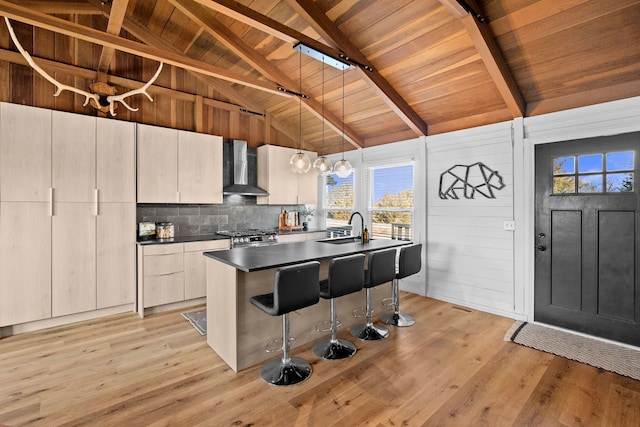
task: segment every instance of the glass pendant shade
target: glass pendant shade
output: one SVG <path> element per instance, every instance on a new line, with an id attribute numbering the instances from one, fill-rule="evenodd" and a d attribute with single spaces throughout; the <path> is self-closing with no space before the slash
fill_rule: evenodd
<path id="1" fill-rule="evenodd" d="M 291 157 L 290 162 L 291 168 L 294 173 L 302 174 L 308 172 L 311 166 L 311 161 L 307 155 L 299 151 L 299 152 L 295 154 Z"/>
<path id="2" fill-rule="evenodd" d="M 313 165 L 314 172 L 318 175 L 320 175 L 331 172 L 333 166 L 331 161 L 327 158 L 323 156 L 319 156 L 314 162 Z"/>
<path id="3" fill-rule="evenodd" d="M 341 178 L 345 178 L 349 176 L 350 175 L 352 171 L 352 166 L 347 160 L 343 159 L 337 162 L 334 166 L 334 172 L 337 176 Z"/>

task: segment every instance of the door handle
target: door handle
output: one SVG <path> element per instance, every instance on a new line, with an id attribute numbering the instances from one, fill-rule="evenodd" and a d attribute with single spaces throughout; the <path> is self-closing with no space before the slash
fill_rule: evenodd
<path id="1" fill-rule="evenodd" d="M 537 248 L 538 251 L 544 251 L 546 250 L 546 246 L 542 245 L 538 245 Z"/>

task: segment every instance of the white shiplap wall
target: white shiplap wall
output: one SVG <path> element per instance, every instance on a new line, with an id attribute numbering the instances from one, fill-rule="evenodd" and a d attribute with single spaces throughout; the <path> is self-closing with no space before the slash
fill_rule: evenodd
<path id="1" fill-rule="evenodd" d="M 513 232 L 504 230 L 504 222 L 513 220 L 513 179 L 512 122 L 508 122 L 440 135 L 426 137 L 427 153 L 427 296 L 499 314 L 511 315 L 514 310 L 514 241 Z M 440 174 L 456 164 L 469 165 L 480 161 L 502 176 L 505 187 L 495 193 L 495 200 L 479 196 L 474 199 L 442 200 L 439 196 Z"/>

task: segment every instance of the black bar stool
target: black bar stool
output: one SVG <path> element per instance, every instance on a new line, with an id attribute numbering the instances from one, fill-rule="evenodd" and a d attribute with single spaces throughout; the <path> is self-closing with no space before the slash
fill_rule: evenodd
<path id="1" fill-rule="evenodd" d="M 355 345 L 349 341 L 338 339 L 337 334 L 338 323 L 336 309 L 336 298 L 352 293 L 360 291 L 363 287 L 364 283 L 364 253 L 331 259 L 329 267 L 328 279 L 320 282 L 320 296 L 325 299 L 330 299 L 331 315 L 331 338 L 322 340 L 316 343 L 313 347 L 313 351 L 317 356 L 327 360 L 337 360 L 351 357 L 356 351 Z"/>
<path id="2" fill-rule="evenodd" d="M 399 280 L 417 273 L 421 270 L 421 254 L 422 244 L 416 244 L 414 245 L 401 247 L 400 252 L 398 266 L 398 272 L 394 281 L 392 299 L 393 313 L 386 313 L 380 317 L 380 321 L 386 324 L 399 327 L 412 326 L 415 322 L 414 318 L 408 314 L 403 314 L 399 312 Z"/>
<path id="3" fill-rule="evenodd" d="M 276 271 L 274 279 L 274 292 L 251 297 L 250 302 L 259 309 L 272 316 L 282 316 L 283 320 L 282 335 L 282 346 L 283 354 L 281 360 L 273 360 L 261 368 L 261 377 L 270 384 L 281 386 L 296 384 L 305 380 L 311 375 L 311 365 L 301 358 L 293 358 L 289 356 L 290 345 L 289 332 L 289 313 L 318 303 L 319 299 L 319 272 L 320 262 L 314 261 L 289 266 L 281 267 Z"/>
<path id="4" fill-rule="evenodd" d="M 373 311 L 371 305 L 371 288 L 394 280 L 396 276 L 395 268 L 396 256 L 397 251 L 393 248 L 371 252 L 368 255 L 368 269 L 364 271 L 365 275 L 365 280 L 364 287 L 366 290 L 366 324 L 353 326 L 350 332 L 353 336 L 362 340 L 380 340 L 388 337 L 389 333 L 388 329 L 373 325 L 372 317 Z"/>

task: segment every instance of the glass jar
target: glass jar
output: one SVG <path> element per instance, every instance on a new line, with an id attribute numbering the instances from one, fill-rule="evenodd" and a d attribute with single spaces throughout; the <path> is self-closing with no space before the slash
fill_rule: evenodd
<path id="1" fill-rule="evenodd" d="M 169 222 L 160 222 L 156 224 L 156 238 L 161 239 L 169 239 L 174 237 L 174 227 L 173 223 Z"/>

